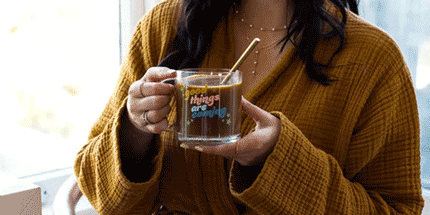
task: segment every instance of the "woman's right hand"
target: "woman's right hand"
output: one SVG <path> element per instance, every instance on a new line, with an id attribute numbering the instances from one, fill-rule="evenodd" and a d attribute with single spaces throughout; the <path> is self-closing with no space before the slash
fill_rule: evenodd
<path id="1" fill-rule="evenodd" d="M 171 100 L 171 96 L 174 90 L 174 86 L 166 83 L 159 83 L 166 78 L 172 78 L 176 76 L 176 71 L 165 67 L 151 67 L 142 78 L 131 85 L 128 92 L 129 96 L 127 103 L 128 118 L 135 127 L 141 131 L 149 133 L 159 134 L 168 127 L 167 115 L 171 109 L 169 104 Z M 147 121 L 144 120 L 145 114 Z"/>

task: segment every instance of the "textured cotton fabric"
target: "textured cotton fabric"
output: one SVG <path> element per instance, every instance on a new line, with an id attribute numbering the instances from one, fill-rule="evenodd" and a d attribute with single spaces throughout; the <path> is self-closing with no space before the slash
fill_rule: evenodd
<path id="1" fill-rule="evenodd" d="M 178 1 L 168 0 L 158 5 L 144 17 L 138 25 L 132 39 L 128 56 L 122 65 L 116 88 L 99 119 L 92 128 L 88 142 L 76 156 L 75 173 L 81 190 L 100 214 L 151 214 L 160 203 L 170 210 L 193 214 L 235 215 L 240 213 L 273 215 L 278 214 L 420 214 L 423 207 L 420 179 L 419 122 L 414 90 L 409 72 L 397 45 L 386 33 L 349 12 L 345 33 L 345 46 L 332 60 L 326 73 L 336 81 L 326 88 L 306 76 L 304 63 L 294 55 L 294 48 L 285 52 L 282 59 L 258 85 L 244 97 L 252 103 L 280 118 L 281 122 L 281 132 L 274 149 L 261 167 L 242 167 L 237 163 L 222 157 L 180 148 L 173 134 L 164 132 L 156 137 L 156 158 L 147 164 L 153 171 L 145 172 L 150 180 L 140 183 L 133 183 L 123 174 L 119 148 L 121 119 L 125 112 L 128 90 L 131 84 L 142 77 L 147 69 L 158 65 L 164 58 L 175 35 Z M 214 42 L 201 67 L 219 67 L 230 68 L 234 63 L 231 26 L 224 19 L 214 34 Z M 316 58 L 319 63 L 327 63 L 338 46 L 337 39 L 327 40 L 323 39 L 317 48 Z M 244 136 L 255 127 L 254 121 L 243 113 L 241 131 Z M 172 101 L 172 111 L 167 118 L 172 122 L 177 115 Z"/>

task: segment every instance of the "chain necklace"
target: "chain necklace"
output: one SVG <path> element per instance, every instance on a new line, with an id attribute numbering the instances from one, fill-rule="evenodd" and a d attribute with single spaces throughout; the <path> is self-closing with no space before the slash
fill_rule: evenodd
<path id="1" fill-rule="evenodd" d="M 276 47 L 275 46 L 279 41 L 275 39 L 270 43 L 260 48 L 259 49 L 257 45 L 255 52 L 254 50 L 253 69 L 251 73 L 255 76 L 257 72 L 257 68 L 259 64 L 259 60 L 261 53 L 267 49 L 272 48 Z M 251 23 L 247 23 L 244 17 L 240 17 L 240 22 L 246 26 L 253 30 L 258 30 L 261 32 L 275 32 L 286 31 L 288 27 L 289 26 L 285 25 L 281 27 L 271 27 L 267 28 L 263 27 L 257 27 L 253 24 Z M 247 36 L 246 38 L 249 42 L 250 41 L 255 37 L 250 38 L 252 37 Z M 235 14 L 239 14 L 239 12 L 236 8 L 234 11 Z M 235 8 L 236 7 L 238 5 L 234 4 Z M 297 24 L 297 21 L 293 22 Z"/>
<path id="2" fill-rule="evenodd" d="M 282 26 L 284 27 L 278 28 L 273 27 L 265 28 L 261 27 L 259 28 L 255 27 L 255 25 L 248 23 L 247 24 L 244 18 L 241 18 L 240 21 L 244 24 L 248 26 L 250 27 L 248 28 L 255 29 L 259 29 L 261 31 L 272 31 L 270 32 L 282 31 L 287 30 L 287 25 Z M 235 10 L 235 13 L 237 14 L 240 12 L 237 10 Z"/>
<path id="3" fill-rule="evenodd" d="M 257 68 L 259 64 L 259 59 L 262 52 L 265 51 L 270 48 L 274 48 L 279 41 L 275 40 L 271 43 L 270 43 L 263 47 L 259 48 L 258 48 L 254 51 L 253 60 L 252 65 L 253 63 L 253 68 L 251 72 L 254 75 L 256 75 Z M 251 39 L 250 37 L 246 37 L 247 40 L 250 41 L 251 41 Z"/>

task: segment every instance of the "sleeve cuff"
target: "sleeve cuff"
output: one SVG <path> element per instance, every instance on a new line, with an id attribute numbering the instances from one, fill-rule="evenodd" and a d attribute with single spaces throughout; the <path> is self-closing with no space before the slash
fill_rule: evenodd
<path id="1" fill-rule="evenodd" d="M 142 165 L 150 165 L 148 173 L 150 175 L 148 180 L 140 183 L 134 182 L 129 180 L 124 174 L 122 169 L 122 165 L 123 165 L 121 161 L 119 143 L 120 143 L 119 136 L 119 131 L 121 124 L 121 118 L 124 112 L 126 107 L 126 103 L 127 99 L 125 99 L 121 107 L 117 113 L 114 121 L 112 130 L 113 134 L 111 136 L 112 140 L 115 144 L 114 147 L 115 159 L 114 163 L 117 168 L 117 175 L 119 179 L 121 186 L 128 190 L 144 190 L 148 189 L 148 186 L 155 184 L 159 177 L 161 173 L 162 165 L 162 159 L 164 155 L 164 147 L 155 147 L 148 152 L 150 154 L 155 154 L 152 160 L 147 163 Z M 155 136 L 152 141 L 154 142 L 159 140 L 158 136 Z"/>
<path id="2" fill-rule="evenodd" d="M 251 187 L 261 173 L 267 162 L 271 154 L 269 154 L 264 163 L 260 165 L 250 166 L 241 166 L 238 162 L 234 161 L 230 171 L 230 187 L 232 192 L 238 194 L 242 193 L 242 192 Z M 274 150 L 276 150 L 276 145 L 280 144 L 279 142 L 285 138 L 280 136 L 285 134 L 286 128 L 283 121 L 288 120 L 283 113 L 274 111 L 270 113 L 275 116 L 281 120 L 281 128 L 280 135 L 276 144 Z"/>
<path id="3" fill-rule="evenodd" d="M 316 148 L 306 137 L 285 115 L 280 112 L 270 112 L 281 120 L 281 130 L 277 141 L 273 151 L 267 157 L 259 174 L 251 181 L 246 171 L 241 167 L 233 163 L 230 173 L 229 183 L 230 187 L 230 191 L 233 196 L 256 211 L 260 211 L 263 213 L 272 214 L 283 211 L 287 214 L 294 213 L 298 208 L 303 207 L 303 202 L 309 203 L 306 198 L 313 195 L 312 201 L 323 199 L 324 188 L 322 185 L 327 184 L 328 164 L 326 155 Z"/>

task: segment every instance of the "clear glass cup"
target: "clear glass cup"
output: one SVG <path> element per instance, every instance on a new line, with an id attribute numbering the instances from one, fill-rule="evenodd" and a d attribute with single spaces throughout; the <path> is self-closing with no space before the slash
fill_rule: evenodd
<path id="1" fill-rule="evenodd" d="M 176 85 L 175 86 L 176 107 L 177 115 L 175 124 L 171 125 L 169 131 L 177 133 L 178 140 L 189 144 L 204 145 L 215 145 L 235 142 L 240 139 L 241 135 L 240 131 L 241 119 L 242 77 L 241 71 L 237 71 L 233 73 L 226 83 L 221 84 L 226 76 L 229 74 L 229 69 L 212 68 L 206 69 L 190 69 L 178 70 L 176 78 L 167 79 L 162 82 Z"/>

